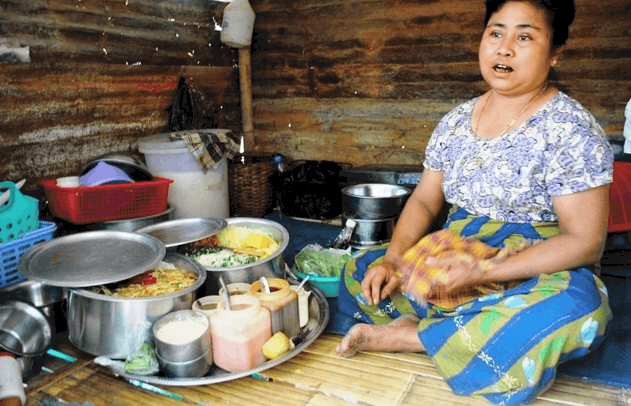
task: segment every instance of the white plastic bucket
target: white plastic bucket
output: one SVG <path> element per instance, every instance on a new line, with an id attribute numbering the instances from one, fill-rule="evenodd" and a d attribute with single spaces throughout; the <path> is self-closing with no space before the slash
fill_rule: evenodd
<path id="1" fill-rule="evenodd" d="M 203 173 L 193 155 L 188 149 L 184 141 L 171 141 L 168 134 L 159 134 L 138 140 L 138 151 L 144 154 L 148 170 L 153 175 L 174 180 L 169 189 L 168 203 L 175 208 L 173 215 L 174 219 L 203 217 L 220 218 L 229 218 L 229 196 L 227 166 L 227 162 L 224 157 L 214 168 L 210 168 L 207 173 Z M 224 132 L 229 130 L 203 130 L 206 132 L 211 131 Z"/>

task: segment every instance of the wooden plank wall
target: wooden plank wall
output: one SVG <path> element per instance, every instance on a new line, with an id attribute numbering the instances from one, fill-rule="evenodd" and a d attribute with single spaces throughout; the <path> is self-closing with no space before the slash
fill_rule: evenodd
<path id="1" fill-rule="evenodd" d="M 1 63 L 0 72 L 0 180 L 28 178 L 24 191 L 33 195 L 41 192 L 36 184 L 38 180 L 79 173 L 85 164 L 96 157 L 109 152 L 126 152 L 142 157 L 136 148 L 136 139 L 165 131 L 170 107 L 174 101 L 179 80 L 182 76 L 192 88 L 196 127 L 217 128 L 240 128 L 240 114 L 237 60 L 237 51 L 222 44 L 215 26 L 221 24 L 224 3 L 201 0 L 3 0 L 0 4 L 0 36 L 19 40 L 22 45 L 30 47 L 31 63 Z"/>
<path id="2" fill-rule="evenodd" d="M 329 159 L 357 164 L 387 163 L 396 164 L 420 164 L 430 134 L 441 116 L 458 103 L 482 93 L 488 88 L 479 73 L 477 53 L 484 17 L 484 2 L 480 0 L 267 0 L 257 4 L 256 41 L 253 47 L 253 80 L 258 148 L 278 150 L 294 158 Z M 610 136 L 620 139 L 625 106 L 631 95 L 631 4 L 628 0 L 613 0 L 602 3 L 595 0 L 576 0 L 577 16 L 571 28 L 567 49 L 557 66 L 554 81 L 560 88 L 590 109 Z"/>
<path id="3" fill-rule="evenodd" d="M 36 192 L 36 180 L 73 174 L 92 158 L 110 151 L 135 152 L 136 139 L 164 131 L 179 78 L 184 76 L 194 89 L 196 122 L 201 127 L 227 128 L 241 132 L 237 51 L 221 44 L 218 29 L 226 3 L 208 0 L 0 0 L 0 37 L 15 38 L 30 48 L 32 64 L 0 64 L 0 180 L 29 178 L 25 191 Z M 483 0 L 250 0 L 257 15 L 252 44 L 252 80 L 254 107 L 255 149 L 261 153 L 280 152 L 291 159 L 325 159 L 355 164 L 420 164 L 429 135 L 440 118 L 456 104 L 486 91 L 477 66 L 477 49 L 483 22 Z M 621 138 L 625 104 L 631 96 L 631 5 L 629 0 L 577 0 L 577 14 L 568 47 L 555 72 L 555 83 L 590 109 L 614 141 Z"/>

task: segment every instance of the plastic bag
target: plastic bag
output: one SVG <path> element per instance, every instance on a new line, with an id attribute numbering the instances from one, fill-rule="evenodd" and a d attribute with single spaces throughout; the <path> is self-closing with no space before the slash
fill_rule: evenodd
<path id="1" fill-rule="evenodd" d="M 328 277 L 340 277 L 343 268 L 345 264 L 352 256 L 350 248 L 345 250 L 329 248 L 324 248 L 318 244 L 309 244 L 302 249 L 294 258 L 297 270 L 302 273 Z"/>
<path id="2" fill-rule="evenodd" d="M 141 346 L 142 347 L 125 360 L 125 372 L 142 375 L 150 375 L 159 372 L 159 366 L 154 349 L 148 344 L 146 343 Z"/>

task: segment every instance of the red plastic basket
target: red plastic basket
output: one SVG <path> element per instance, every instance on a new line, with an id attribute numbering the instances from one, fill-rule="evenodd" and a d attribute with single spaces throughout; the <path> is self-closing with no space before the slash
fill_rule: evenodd
<path id="1" fill-rule="evenodd" d="M 66 188 L 57 186 L 56 179 L 40 181 L 45 190 L 50 212 L 55 216 L 75 224 L 82 224 L 149 216 L 167 211 L 168 189 L 173 180 L 159 177 L 155 177 L 153 181 L 143 182 L 113 184 L 85 187 L 87 186 Z"/>

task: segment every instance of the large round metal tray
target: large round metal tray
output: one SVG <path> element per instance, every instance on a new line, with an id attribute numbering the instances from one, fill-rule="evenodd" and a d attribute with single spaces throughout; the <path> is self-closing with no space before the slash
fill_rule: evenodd
<path id="1" fill-rule="evenodd" d="M 312 292 L 309 298 L 309 321 L 301 330 L 301 335 L 298 340 L 294 339 L 295 345 L 292 351 L 281 357 L 276 359 L 267 361 L 257 367 L 245 372 L 237 373 L 231 373 L 214 366 L 209 373 L 205 376 L 197 378 L 169 378 L 161 376 L 130 374 L 124 371 L 124 368 L 114 364 L 106 366 L 112 371 L 128 379 L 132 379 L 151 384 L 177 386 L 195 386 L 213 384 L 237 379 L 253 375 L 281 364 L 297 355 L 305 349 L 317 339 L 327 326 L 330 316 L 327 299 L 319 288 L 307 284 L 303 285 L 305 289 Z M 297 280 L 289 280 L 290 284 L 298 284 Z"/>
<path id="2" fill-rule="evenodd" d="M 130 278 L 158 265 L 166 253 L 166 248 L 160 240 L 150 235 L 131 232 L 102 230 L 104 231 L 88 231 L 56 238 L 40 243 L 29 250 L 20 260 L 18 270 L 25 278 L 35 280 L 48 285 L 66 287 L 85 287 L 121 281 Z"/>

